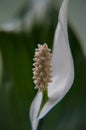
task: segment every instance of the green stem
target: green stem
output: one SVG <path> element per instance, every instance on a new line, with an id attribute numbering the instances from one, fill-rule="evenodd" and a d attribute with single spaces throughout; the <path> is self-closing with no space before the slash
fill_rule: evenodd
<path id="1" fill-rule="evenodd" d="M 43 96 L 42 103 L 41 102 L 40 110 L 38 114 L 38 117 L 42 108 L 49 98 L 48 97 L 48 93 L 47 88 L 42 92 Z"/>

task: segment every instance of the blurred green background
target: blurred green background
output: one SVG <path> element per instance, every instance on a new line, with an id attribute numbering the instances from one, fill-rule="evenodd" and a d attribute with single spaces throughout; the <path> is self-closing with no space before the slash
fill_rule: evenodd
<path id="1" fill-rule="evenodd" d="M 34 52 L 34 50 L 38 43 L 42 44 L 46 42 L 51 50 L 52 48 L 55 28 L 57 24 L 58 18 L 58 11 L 62 1 L 60 0 L 4 0 L 0 0 L 0 130 L 31 130 L 31 126 L 29 117 L 29 113 L 30 105 L 36 93 L 32 79 L 32 67 Z M 85 34 L 86 30 L 86 16 L 84 12 L 86 11 L 86 0 L 75 0 L 77 1 L 71 0 L 69 7 L 69 24 L 68 28 L 70 44 L 71 49 L 74 61 L 75 71 L 75 78 L 74 83 L 71 89 L 61 102 L 54 107 L 39 123 L 38 130 L 86 130 L 86 75 L 85 77 L 86 71 L 86 38 Z"/>

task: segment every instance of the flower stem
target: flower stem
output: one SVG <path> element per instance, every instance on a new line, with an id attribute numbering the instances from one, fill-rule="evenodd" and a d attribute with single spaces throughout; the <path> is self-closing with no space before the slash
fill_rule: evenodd
<path id="1" fill-rule="evenodd" d="M 42 107 L 43 107 L 43 106 L 46 102 L 48 99 L 48 93 L 47 88 L 43 91 L 42 95 L 43 93 L 42 105 L 41 103 Z"/>
<path id="2" fill-rule="evenodd" d="M 42 108 L 49 98 L 48 97 L 48 93 L 47 88 L 42 92 L 43 96 L 42 103 L 41 102 L 40 110 L 38 114 L 38 117 Z"/>

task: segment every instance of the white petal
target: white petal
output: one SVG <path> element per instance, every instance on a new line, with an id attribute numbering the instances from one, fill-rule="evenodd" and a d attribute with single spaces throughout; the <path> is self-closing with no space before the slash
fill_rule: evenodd
<path id="1" fill-rule="evenodd" d="M 68 0 L 64 0 L 62 4 L 62 6 L 60 10 L 59 19 L 55 34 L 54 42 L 53 53 L 52 61 L 53 63 L 52 70 L 53 68 L 53 82 L 49 84 L 48 89 L 48 93 L 49 99 L 46 103 L 42 109 L 38 118 L 40 119 L 44 117 L 59 101 L 63 98 L 70 88 L 73 82 L 74 76 L 74 71 L 73 60 L 71 54 L 68 40 L 67 29 L 67 14 Z"/>
<path id="2" fill-rule="evenodd" d="M 42 92 L 38 92 L 31 105 L 30 110 L 30 118 L 32 126 L 32 130 L 36 130 L 38 125 L 39 119 L 38 121 L 37 116 L 39 112 L 42 100 Z"/>

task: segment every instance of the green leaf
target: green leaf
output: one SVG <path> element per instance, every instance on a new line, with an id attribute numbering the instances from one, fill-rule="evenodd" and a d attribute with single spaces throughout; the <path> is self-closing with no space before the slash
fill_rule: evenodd
<path id="1" fill-rule="evenodd" d="M 13 128 L 17 130 L 18 129 L 23 130 L 28 129 L 28 125 L 30 127 L 28 112 L 29 114 L 29 108 L 34 95 L 33 85 L 32 80 L 32 53 L 29 53 L 33 50 L 32 49 L 30 45 L 28 37 L 23 33 L 15 34 L 17 33 L 9 33 L 1 32 L 0 35 L 0 46 L 2 54 L 4 67 L 4 76 L 1 88 L 0 89 L 0 103 L 2 116 L 0 116 L 0 129 L 2 128 L 5 130 L 6 128 L 12 130 Z M 4 123 L 8 125 L 3 125 Z M 7 120 L 7 122 L 4 121 Z M 7 119 L 4 118 L 6 117 Z"/>
<path id="2" fill-rule="evenodd" d="M 3 68 L 2 59 L 1 50 L 0 52 L 0 85 L 1 87 L 2 75 L 2 70 Z"/>

